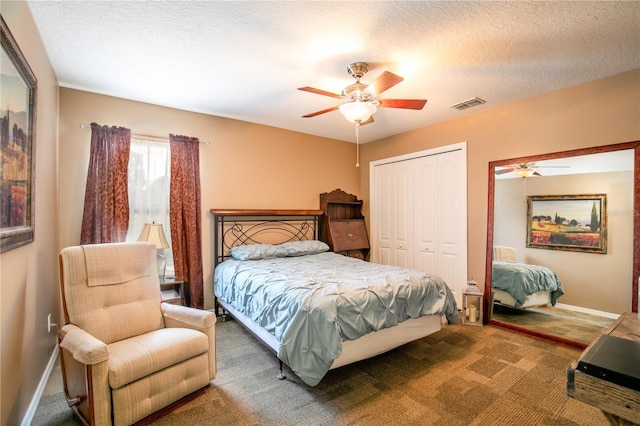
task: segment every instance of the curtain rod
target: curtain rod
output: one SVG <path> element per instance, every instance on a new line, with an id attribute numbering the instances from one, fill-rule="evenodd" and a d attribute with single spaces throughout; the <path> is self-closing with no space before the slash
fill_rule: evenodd
<path id="1" fill-rule="evenodd" d="M 148 135 L 137 134 L 131 133 L 131 137 L 135 139 L 141 139 L 152 140 L 160 142 L 169 142 L 169 138 L 165 137 L 156 136 Z M 91 128 L 91 126 L 90 125 L 82 124 L 82 123 L 78 126 L 83 129 L 87 128 Z M 210 145 L 210 142 L 206 141 L 201 141 L 198 143 L 206 145 Z"/>

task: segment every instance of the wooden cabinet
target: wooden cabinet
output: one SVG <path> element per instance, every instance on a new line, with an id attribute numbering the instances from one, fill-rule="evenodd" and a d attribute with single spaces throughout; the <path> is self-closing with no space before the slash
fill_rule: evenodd
<path id="1" fill-rule="evenodd" d="M 338 189 L 331 192 L 320 194 L 320 208 L 324 211 L 321 230 L 320 239 L 328 244 L 333 252 L 366 260 L 369 252 L 369 241 L 362 211 L 362 201 L 355 196 Z"/>

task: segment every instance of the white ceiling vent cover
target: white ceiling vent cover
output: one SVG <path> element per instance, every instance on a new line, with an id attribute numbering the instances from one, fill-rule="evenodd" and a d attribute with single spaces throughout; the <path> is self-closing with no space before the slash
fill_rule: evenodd
<path id="1" fill-rule="evenodd" d="M 469 99 L 456 104 L 450 106 L 451 108 L 459 110 L 463 110 L 479 105 L 484 104 L 486 101 L 480 98 L 476 97 Z"/>

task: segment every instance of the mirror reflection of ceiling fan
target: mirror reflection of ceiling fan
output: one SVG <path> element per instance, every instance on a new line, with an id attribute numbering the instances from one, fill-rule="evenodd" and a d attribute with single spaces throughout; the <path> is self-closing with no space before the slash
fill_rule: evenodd
<path id="1" fill-rule="evenodd" d="M 569 166 L 552 166 L 538 165 L 534 162 L 527 162 L 506 166 L 499 170 L 496 168 L 495 174 L 500 175 L 513 172 L 517 175 L 523 178 L 534 176 L 543 176 L 535 169 L 544 168 L 569 168 Z"/>
<path id="2" fill-rule="evenodd" d="M 350 75 L 355 78 L 356 82 L 345 87 L 340 94 L 329 92 L 324 90 L 306 86 L 298 88 L 299 90 L 331 97 L 342 100 L 342 104 L 308 114 L 302 118 L 311 118 L 331 111 L 338 110 L 350 121 L 359 125 L 364 125 L 373 122 L 373 115 L 379 107 L 421 110 L 428 100 L 420 99 L 378 99 L 380 94 L 404 80 L 402 77 L 387 71 L 384 72 L 370 84 L 361 83 L 360 79 L 369 71 L 369 64 L 362 62 L 356 62 L 349 65 L 347 70 Z"/>

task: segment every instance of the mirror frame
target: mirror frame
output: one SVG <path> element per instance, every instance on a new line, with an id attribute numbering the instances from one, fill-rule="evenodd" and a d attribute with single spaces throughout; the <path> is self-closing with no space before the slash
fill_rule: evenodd
<path id="1" fill-rule="evenodd" d="M 491 292 L 494 222 L 495 172 L 496 167 L 507 166 L 515 163 L 532 162 L 561 158 L 623 150 L 634 149 L 633 199 L 634 211 L 633 232 L 632 291 L 631 300 L 632 312 L 638 312 L 638 280 L 640 273 L 640 141 L 635 141 L 602 146 L 594 147 L 501 160 L 489 162 L 488 189 L 487 234 L 484 297 L 484 312 L 490 313 L 484 317 L 484 324 L 491 324 L 555 342 L 582 349 L 587 348 L 586 344 L 538 332 L 514 325 L 490 319 L 491 307 Z"/>

